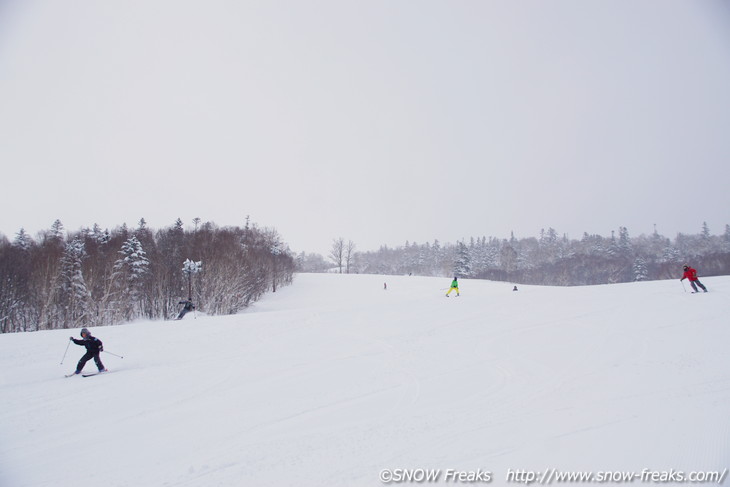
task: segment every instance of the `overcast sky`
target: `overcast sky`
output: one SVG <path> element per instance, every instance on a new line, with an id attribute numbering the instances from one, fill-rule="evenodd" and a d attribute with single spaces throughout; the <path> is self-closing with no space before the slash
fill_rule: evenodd
<path id="1" fill-rule="evenodd" d="M 717 235 L 730 220 L 730 7 L 721 0 L 555 0 L 551 1 L 427 0 L 249 0 L 0 1 L 0 162 L 2 169 L 0 231 L 11 239 L 22 226 L 33 235 L 59 218 L 70 231 L 97 223 L 110 229 L 125 222 L 134 227 L 142 216 L 153 229 L 169 226 L 179 217 L 190 226 L 194 217 L 222 225 L 243 225 L 247 215 L 260 226 L 275 227 L 294 251 L 327 253 L 336 236 L 355 241 L 360 251 L 434 240 L 453 242 L 471 236 L 530 237 L 549 227 L 578 239 L 585 232 L 607 235 L 624 225 L 634 237 L 654 230 L 673 238 L 677 232 L 699 233 L 704 220 Z"/>

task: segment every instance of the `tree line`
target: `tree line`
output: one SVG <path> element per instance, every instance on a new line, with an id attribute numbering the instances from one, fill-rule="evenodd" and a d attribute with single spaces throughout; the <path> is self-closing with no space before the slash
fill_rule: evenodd
<path id="1" fill-rule="evenodd" d="M 256 301 L 266 292 L 291 283 L 295 267 L 294 258 L 275 230 L 258 227 L 247 220 L 243 227 L 219 227 L 211 222 L 201 223 L 196 217 L 194 229 L 186 229 L 180 219 L 170 226 L 156 231 L 148 228 L 143 218 L 134 230 L 124 225 L 111 231 L 102 229 L 97 225 L 67 234 L 59 220 L 34 239 L 21 228 L 12 241 L 0 235 L 0 329 L 1 333 L 117 324 L 138 318 L 169 319 L 177 314 L 179 300 L 191 297 L 198 309 L 210 314 L 234 314 Z"/>
<path id="2" fill-rule="evenodd" d="M 730 274 L 730 225 L 726 225 L 723 235 L 712 235 L 705 222 L 699 234 L 677 234 L 673 240 L 654 231 L 651 235 L 631 237 L 626 226 L 608 236 L 584 233 L 581 239 L 571 239 L 552 228 L 541 231 L 538 237 L 501 239 L 493 237 L 482 237 L 442 244 L 437 240 L 431 243 L 420 244 L 406 242 L 404 246 L 393 248 L 384 245 L 376 251 L 356 252 L 347 259 L 343 258 L 343 238 L 334 240 L 328 260 L 317 254 L 300 253 L 296 259 L 299 270 L 310 272 L 348 272 L 397 275 L 408 274 L 427 276 L 454 276 L 541 285 L 588 285 L 676 278 L 680 277 L 682 265 L 688 263 L 699 270 L 701 275 L 706 276 Z M 355 248 L 351 241 L 345 248 Z"/>

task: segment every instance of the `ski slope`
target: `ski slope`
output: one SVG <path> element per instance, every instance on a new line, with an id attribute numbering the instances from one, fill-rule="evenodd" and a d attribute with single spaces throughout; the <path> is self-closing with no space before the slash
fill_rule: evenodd
<path id="1" fill-rule="evenodd" d="M 0 487 L 379 486 L 382 469 L 430 469 L 491 472 L 491 485 L 507 485 L 509 471 L 669 471 L 722 470 L 730 466 L 730 358 L 730 277 L 704 278 L 709 294 L 686 293 L 677 280 L 572 288 L 522 286 L 514 293 L 511 284 L 471 280 L 461 280 L 461 297 L 443 297 L 451 279 L 359 275 L 297 274 L 294 284 L 268 296 L 244 313 L 219 318 L 188 314 L 183 321 L 145 322 L 91 329 L 108 350 L 125 358 L 102 354 L 109 375 L 64 378 L 85 350 L 72 344 L 60 366 L 72 330 L 0 335 Z M 441 476 L 437 484 L 458 485 Z M 96 370 L 90 361 L 84 372 Z"/>

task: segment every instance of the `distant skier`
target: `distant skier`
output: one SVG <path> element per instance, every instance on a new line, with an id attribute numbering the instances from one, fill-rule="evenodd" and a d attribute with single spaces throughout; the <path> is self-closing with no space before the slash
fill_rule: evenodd
<path id="1" fill-rule="evenodd" d="M 387 282 L 384 283 L 384 288 L 382 289 L 387 290 Z"/>
<path id="2" fill-rule="evenodd" d="M 513 291 L 518 291 L 518 289 L 516 285 L 513 287 Z"/>
<path id="3" fill-rule="evenodd" d="M 683 277 L 679 280 L 682 281 L 686 278 L 688 279 L 692 288 L 694 292 L 698 292 L 697 286 L 703 289 L 704 292 L 708 292 L 706 288 L 699 280 L 697 276 L 697 271 L 693 268 L 685 264 L 683 268 L 684 272 Z"/>
<path id="4" fill-rule="evenodd" d="M 177 304 L 184 305 L 182 309 L 176 319 L 176 320 L 180 320 L 189 312 L 195 309 L 195 307 L 192 301 L 192 300 L 191 296 L 186 300 L 182 300 Z"/>
<path id="5" fill-rule="evenodd" d="M 449 297 L 449 295 L 452 291 L 456 291 L 456 295 L 459 296 L 459 292 L 458 283 L 457 277 L 454 277 L 454 278 L 449 289 L 446 294 L 446 297 Z"/>
<path id="6" fill-rule="evenodd" d="M 82 328 L 80 334 L 83 339 L 80 340 L 70 337 L 71 341 L 78 345 L 85 346 L 87 351 L 78 362 L 75 372 L 70 375 L 80 374 L 86 363 L 93 358 L 99 372 L 106 372 L 107 370 L 104 366 L 99 356 L 100 352 L 103 351 L 103 343 L 97 338 L 92 336 L 87 328 Z"/>

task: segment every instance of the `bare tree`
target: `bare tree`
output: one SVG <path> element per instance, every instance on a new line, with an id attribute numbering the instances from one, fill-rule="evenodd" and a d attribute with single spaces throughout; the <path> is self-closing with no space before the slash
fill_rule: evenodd
<path id="1" fill-rule="evenodd" d="M 351 266 L 354 260 L 356 244 L 351 240 L 349 240 L 345 249 L 345 255 L 346 273 L 349 274 Z"/>
<path id="2" fill-rule="evenodd" d="M 343 264 L 345 251 L 345 244 L 344 240 L 341 236 L 340 238 L 334 239 L 332 245 L 329 257 L 338 269 L 340 274 L 342 273 Z"/>

